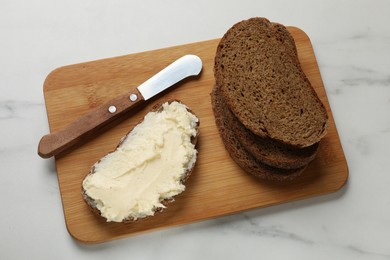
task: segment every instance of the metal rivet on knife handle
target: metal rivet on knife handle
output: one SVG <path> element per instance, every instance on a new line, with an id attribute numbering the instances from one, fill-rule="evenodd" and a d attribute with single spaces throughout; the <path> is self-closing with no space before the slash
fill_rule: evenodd
<path id="1" fill-rule="evenodd" d="M 130 100 L 134 102 L 135 101 L 136 101 L 138 97 L 136 97 L 138 96 L 134 93 L 130 95 Z"/>
<path id="2" fill-rule="evenodd" d="M 115 113 L 117 109 L 116 107 L 112 105 L 112 106 L 109 107 L 108 110 L 110 113 Z"/>

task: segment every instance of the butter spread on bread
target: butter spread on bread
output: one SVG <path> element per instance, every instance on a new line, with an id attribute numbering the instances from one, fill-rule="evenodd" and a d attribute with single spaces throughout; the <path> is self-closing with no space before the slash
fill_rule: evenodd
<path id="1" fill-rule="evenodd" d="M 164 103 L 157 111 L 149 112 L 141 123 L 134 127 L 132 131 L 122 139 L 116 150 L 106 155 L 95 164 L 82 183 L 84 197 L 90 206 L 98 210 L 100 215 L 108 221 L 123 222 L 151 216 L 160 209 L 165 208 L 164 201 L 172 200 L 174 196 L 182 193 L 185 189 L 184 182 L 189 172 L 194 166 L 197 156 L 194 141 L 198 133 L 198 119 L 184 104 L 175 101 Z"/>

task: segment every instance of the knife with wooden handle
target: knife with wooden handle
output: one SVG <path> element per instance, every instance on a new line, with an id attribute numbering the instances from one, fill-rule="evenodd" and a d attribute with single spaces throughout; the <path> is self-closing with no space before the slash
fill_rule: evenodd
<path id="1" fill-rule="evenodd" d="M 198 75 L 202 69 L 202 61 L 197 55 L 185 55 L 177 60 L 137 87 L 131 90 L 127 93 L 113 99 L 103 105 L 98 107 L 80 118 L 63 129 L 53 133 L 43 136 L 39 142 L 38 153 L 42 158 L 49 158 L 62 152 L 75 144 L 88 135 L 100 129 L 107 124 L 122 115 L 134 108 L 144 103 L 149 99 L 182 80 L 190 76 Z"/>

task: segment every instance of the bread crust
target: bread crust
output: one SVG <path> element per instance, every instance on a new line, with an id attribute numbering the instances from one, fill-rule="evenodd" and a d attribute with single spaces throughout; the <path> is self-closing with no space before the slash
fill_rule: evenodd
<path id="1" fill-rule="evenodd" d="M 227 106 L 220 92 L 220 88 L 215 86 L 213 95 L 215 95 L 214 99 L 218 99 L 216 106 L 215 111 L 229 123 L 230 127 L 234 133 L 235 137 L 246 150 L 255 158 L 259 161 L 272 167 L 284 169 L 294 169 L 302 167 L 306 165 L 314 159 L 319 147 L 319 142 L 313 145 L 305 148 L 297 148 L 289 146 L 266 137 L 260 137 L 255 135 L 242 124 L 234 115 Z"/>
<path id="2" fill-rule="evenodd" d="M 270 166 L 252 156 L 240 142 L 236 136 L 238 135 L 232 127 L 232 119 L 226 116 L 227 112 L 217 86 L 215 86 L 211 94 L 211 101 L 216 123 L 218 129 L 226 149 L 232 159 L 246 172 L 259 178 L 271 181 L 282 182 L 286 182 L 291 181 L 301 175 L 307 165 L 307 164 L 297 168 L 288 169 L 284 169 Z"/>
<path id="3" fill-rule="evenodd" d="M 245 127 L 259 137 L 268 137 L 283 143 L 300 148 L 307 147 L 319 142 L 326 133 L 328 118 L 326 110 L 303 71 L 299 62 L 294 39 L 283 25 L 271 22 L 264 18 L 253 18 L 237 23 L 225 33 L 218 45 L 215 58 L 214 71 L 216 84 L 221 87 L 221 92 L 226 102 L 233 113 Z"/>
<path id="4" fill-rule="evenodd" d="M 170 100 L 166 101 L 160 102 L 153 106 L 150 112 L 158 112 L 162 110 L 162 105 L 167 102 L 170 103 L 176 101 L 186 106 L 187 107 L 187 111 L 196 116 L 198 120 L 196 129 L 197 135 L 191 138 L 191 143 L 196 146 L 198 141 L 200 120 L 192 110 L 182 102 L 178 100 Z M 101 217 L 105 219 L 101 214 L 100 210 L 98 209 L 94 200 L 86 194 L 86 191 L 81 184 L 81 193 L 84 201 L 87 205 L 90 210 L 96 215 Z M 136 126 L 142 123 L 144 119 L 142 119 L 135 125 L 130 130 L 124 137 L 123 136 L 114 150 L 108 153 L 109 154 L 115 152 L 123 143 L 125 139 L 133 130 Z M 182 185 L 183 183 L 184 185 L 191 175 L 196 165 L 196 160 L 190 169 L 188 169 L 181 180 Z M 130 217 L 123 220 L 122 223 L 128 223 L 140 221 L 148 218 L 153 216 L 146 216 L 146 217 L 134 219 L 135 218 Z M 174 198 L 166 199 L 160 202 L 166 207 L 171 203 L 174 202 Z M 154 216 L 161 213 L 164 209 L 163 207 L 155 208 L 155 212 Z M 95 168 L 96 167 L 92 166 L 90 171 L 85 178 L 89 175 L 95 173 Z M 181 193 L 173 197 L 175 197 L 179 196 L 183 193 Z M 101 162 L 99 160 L 97 163 Z"/>

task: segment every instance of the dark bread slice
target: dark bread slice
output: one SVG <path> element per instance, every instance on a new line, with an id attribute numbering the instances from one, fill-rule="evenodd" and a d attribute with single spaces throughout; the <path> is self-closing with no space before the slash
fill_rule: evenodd
<path id="1" fill-rule="evenodd" d="M 224 104 L 220 94 L 215 86 L 211 94 L 211 101 L 216 123 L 216 124 L 225 147 L 232 159 L 246 172 L 259 178 L 272 181 L 283 182 L 291 181 L 297 177 L 303 172 L 307 165 L 294 169 L 283 169 L 270 166 L 261 162 L 255 158 L 245 149 L 236 136 L 236 134 L 231 126 L 232 124 L 232 119 L 225 115 L 228 114 L 227 108 Z"/>
<path id="2" fill-rule="evenodd" d="M 88 195 L 82 185 L 81 189 L 82 196 L 87 205 L 92 212 L 97 215 L 103 218 L 100 211 L 97 207 L 96 201 L 92 198 L 88 196 Z M 180 180 L 183 185 L 191 175 L 194 169 L 196 162 L 194 162 L 191 168 L 187 169 L 181 180 Z M 123 137 L 121 139 L 119 143 L 114 151 L 110 152 L 111 153 L 118 149 L 122 144 L 127 136 L 132 132 L 135 127 L 143 122 L 142 120 L 137 124 Z M 196 125 L 197 135 L 191 138 L 191 143 L 196 146 L 199 134 L 199 118 L 198 117 L 197 127 Z M 161 112 L 163 103 L 158 103 L 152 108 L 150 112 Z M 128 223 L 138 221 L 151 217 L 150 216 L 136 219 L 130 218 L 125 219 L 121 222 Z M 160 203 L 166 207 L 175 200 L 173 197 L 162 201 Z M 157 214 L 162 212 L 164 208 L 160 207 L 155 209 L 155 213 L 153 216 Z M 95 164 L 91 169 L 87 176 L 95 173 Z M 187 107 L 187 111 L 196 116 L 191 109 Z M 170 103 L 176 101 L 182 104 L 180 101 L 176 100 L 168 101 Z M 101 162 L 99 160 L 97 163 Z M 174 197 L 179 196 L 179 194 Z"/>
<path id="3" fill-rule="evenodd" d="M 270 166 L 285 169 L 291 169 L 303 167 L 314 159 L 319 147 L 319 143 L 317 143 L 308 147 L 298 149 L 281 143 L 266 137 L 260 137 L 255 135 L 243 126 L 229 109 L 225 103 L 218 87 L 215 87 L 214 91 L 217 96 L 218 102 L 218 108 L 220 115 L 224 117 L 225 121 L 229 122 L 231 130 L 234 132 L 235 137 L 246 150 L 254 157 L 261 162 Z"/>
<path id="4" fill-rule="evenodd" d="M 292 146 L 305 147 L 315 144 L 326 134 L 328 119 L 327 112 L 300 66 L 294 41 L 284 26 L 279 24 L 273 24 L 264 18 L 252 18 L 236 24 L 226 32 L 218 45 L 215 60 L 214 72 L 217 85 L 221 87 L 221 92 L 228 106 L 243 125 L 257 135 L 263 137 L 269 137 Z"/>

